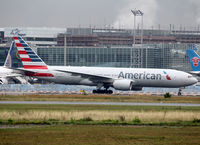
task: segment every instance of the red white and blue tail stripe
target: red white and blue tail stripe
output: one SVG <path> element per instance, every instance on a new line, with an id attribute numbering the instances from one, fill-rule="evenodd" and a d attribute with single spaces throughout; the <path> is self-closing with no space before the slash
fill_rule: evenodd
<path id="1" fill-rule="evenodd" d="M 43 69 L 44 70 L 49 68 L 47 66 L 41 59 L 30 47 L 21 37 L 14 37 L 14 39 L 16 46 L 18 50 L 18 53 L 22 62 L 24 69 L 41 69 L 39 70 Z"/>
<path id="2" fill-rule="evenodd" d="M 26 72 L 27 77 L 28 76 L 39 77 L 54 77 L 52 73 L 49 73 L 48 67 L 43 61 L 34 51 L 22 38 L 18 36 L 19 37 L 13 37 L 14 40 L 18 51 L 18 53 L 22 62 L 23 66 L 25 70 L 30 70 Z"/>

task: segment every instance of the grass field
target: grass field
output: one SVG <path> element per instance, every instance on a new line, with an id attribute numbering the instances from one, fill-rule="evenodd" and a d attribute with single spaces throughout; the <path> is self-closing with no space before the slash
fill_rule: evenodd
<path id="1" fill-rule="evenodd" d="M 0 101 L 92 101 L 111 102 L 155 102 L 160 103 L 158 102 L 169 103 L 200 103 L 200 96 L 173 96 L 170 98 L 164 98 L 163 96 L 143 95 L 100 95 L 96 94 L 84 95 L 79 94 L 63 95 L 44 95 L 35 94 L 31 95 L 0 95 Z"/>
<path id="2" fill-rule="evenodd" d="M 101 111 L 95 110 L 97 111 L 67 111 L 69 112 L 61 111 L 11 111 L 13 112 L 8 111 L 4 111 L 0 112 L 0 119 L 3 120 L 10 120 L 8 119 L 17 120 L 38 120 L 40 121 L 51 120 L 68 121 L 72 119 L 75 120 L 80 120 L 86 118 L 90 118 L 90 120 L 98 121 L 107 120 L 116 120 L 130 122 L 130 121 L 135 119 L 136 118 L 140 120 L 141 122 L 146 123 L 150 123 L 169 122 L 188 121 L 192 121 L 196 119 L 200 120 L 200 112 L 195 112 L 175 111 L 170 111 L 166 112 L 158 111 L 140 111 L 142 112 L 134 111 Z"/>
<path id="3" fill-rule="evenodd" d="M 149 124 L 156 123 L 154 124 L 161 123 L 165 123 L 190 121 L 191 122 L 195 120 L 197 121 L 198 125 L 200 121 L 200 107 L 170 107 L 148 106 L 116 106 L 94 105 L 45 105 L 23 104 L 24 105 L 16 104 L 0 104 L 0 120 L 4 121 L 8 120 L 25 122 L 30 121 L 43 121 L 56 120 L 59 122 L 64 122 L 72 120 L 79 120 L 87 118 L 90 118 L 91 121 L 98 121 L 113 120 L 114 122 L 118 121 L 125 122 L 131 125 L 131 121 L 137 119 L 142 123 Z M 99 123 L 94 123 L 97 124 Z"/>
<path id="4" fill-rule="evenodd" d="M 0 145 L 16 144 L 17 145 L 42 145 L 46 144 L 51 145 L 59 145 L 63 144 L 74 145 L 121 145 L 129 144 L 150 145 L 150 144 L 157 145 L 161 145 L 159 144 L 166 145 L 190 145 L 188 144 L 197 145 L 200 143 L 200 127 L 162 127 L 140 126 L 106 126 L 76 125 L 58 125 L 56 126 L 36 126 L 38 127 L 30 126 L 18 126 L 15 128 L 3 128 L 5 129 L 0 128 Z"/>

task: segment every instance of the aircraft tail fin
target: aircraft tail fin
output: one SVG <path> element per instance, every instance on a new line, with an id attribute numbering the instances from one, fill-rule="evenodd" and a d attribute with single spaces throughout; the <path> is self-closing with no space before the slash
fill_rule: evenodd
<path id="1" fill-rule="evenodd" d="M 10 48 L 8 52 L 7 57 L 4 64 L 4 67 L 8 67 L 11 68 L 12 66 L 12 52 L 14 48 L 14 41 L 12 41 Z"/>
<path id="2" fill-rule="evenodd" d="M 186 52 L 190 62 L 192 69 L 192 71 L 200 71 L 200 62 L 199 64 L 200 60 L 200 56 L 192 49 L 188 49 Z"/>
<path id="3" fill-rule="evenodd" d="M 18 53 L 22 62 L 24 69 L 35 70 L 48 70 L 48 66 L 45 63 L 34 51 L 20 36 L 16 36 L 18 37 L 13 37 L 14 40 L 18 51 Z"/>

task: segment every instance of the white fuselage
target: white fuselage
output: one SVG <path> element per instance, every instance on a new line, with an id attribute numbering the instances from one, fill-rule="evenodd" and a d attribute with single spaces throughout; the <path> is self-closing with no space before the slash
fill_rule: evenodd
<path id="1" fill-rule="evenodd" d="M 48 72 L 52 74 L 53 74 L 54 77 L 40 77 L 40 79 L 44 79 L 48 81 L 61 84 L 78 85 L 83 85 L 96 86 L 97 84 L 96 82 L 92 81 L 86 77 L 82 77 L 81 75 L 75 75 L 69 72 L 77 72 L 84 75 L 85 74 L 99 76 L 103 77 L 110 78 L 112 84 L 112 81 L 122 79 L 133 80 L 135 86 L 148 87 L 159 87 L 176 88 L 183 87 L 195 84 L 198 80 L 191 75 L 185 72 L 169 69 L 155 69 L 133 68 L 123 68 L 101 67 L 74 67 L 52 66 L 48 66 Z"/>

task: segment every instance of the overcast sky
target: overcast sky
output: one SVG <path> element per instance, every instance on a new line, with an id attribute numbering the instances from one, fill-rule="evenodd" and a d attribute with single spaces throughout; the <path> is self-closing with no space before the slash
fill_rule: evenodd
<path id="1" fill-rule="evenodd" d="M 118 28 L 133 28 L 133 16 L 130 11 L 132 9 L 139 9 L 144 12 L 144 28 L 156 28 L 160 25 L 161 28 L 169 28 L 169 25 L 172 24 L 177 28 L 181 27 L 192 28 L 197 27 L 200 23 L 200 0 L 0 0 L 0 27 L 11 27 L 9 26 L 18 27 L 74 27 L 86 27 L 90 26 L 94 27 L 103 27 L 108 26 Z M 141 22 L 139 16 L 137 19 L 137 26 Z"/>

